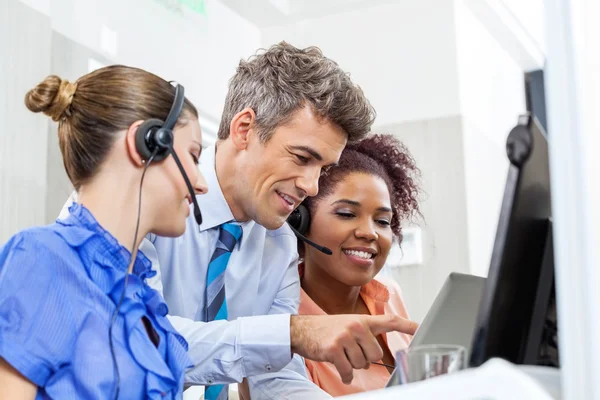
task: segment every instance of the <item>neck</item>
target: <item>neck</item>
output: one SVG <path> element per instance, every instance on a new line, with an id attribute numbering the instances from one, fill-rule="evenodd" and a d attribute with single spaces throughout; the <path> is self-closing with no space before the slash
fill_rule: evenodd
<path id="1" fill-rule="evenodd" d="M 137 221 L 139 192 L 141 173 L 137 176 L 126 177 L 122 175 L 106 173 L 93 179 L 90 183 L 81 187 L 78 192 L 78 202 L 86 207 L 92 214 L 101 226 L 111 234 L 123 246 L 133 254 L 132 260 L 135 260 L 140 243 L 149 232 L 148 226 L 149 220 L 145 217 L 143 208 L 140 217 L 140 223 L 135 244 L 133 240 Z M 148 202 L 148 198 L 142 194 L 142 203 Z M 133 262 L 127 271 L 131 273 Z"/>
<path id="2" fill-rule="evenodd" d="M 341 314 L 358 314 L 358 308 L 360 301 L 360 286 L 349 286 L 333 278 L 325 272 L 325 269 L 318 266 L 311 262 L 311 259 L 307 258 L 304 263 L 304 275 L 302 279 L 302 287 L 315 303 L 325 312 L 330 315 Z"/>
<path id="3" fill-rule="evenodd" d="M 236 155 L 229 140 L 217 142 L 215 158 L 215 169 L 218 182 L 225 199 L 232 213 L 235 220 L 239 222 L 244 222 L 249 220 L 249 218 L 241 206 L 242 202 L 237 199 L 235 195 L 237 190 L 238 183 L 237 181 L 238 171 L 236 171 L 236 166 L 233 161 Z"/>

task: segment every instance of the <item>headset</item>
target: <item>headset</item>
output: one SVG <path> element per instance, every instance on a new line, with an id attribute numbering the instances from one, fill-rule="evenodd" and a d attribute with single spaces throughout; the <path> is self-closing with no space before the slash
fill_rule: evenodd
<path id="1" fill-rule="evenodd" d="M 175 83 L 175 97 L 165 122 L 159 119 L 150 119 L 143 122 L 137 129 L 135 139 L 136 150 L 140 155 L 145 164 L 140 181 L 137 219 L 131 255 L 128 264 L 128 272 L 134 261 L 135 248 L 137 240 L 140 219 L 142 194 L 142 185 L 147 168 L 153 162 L 159 162 L 172 155 L 184 179 L 194 205 L 194 217 L 199 227 L 202 222 L 202 218 L 193 187 L 173 147 L 173 130 L 182 111 L 185 99 L 184 92 L 184 87 L 179 84 Z M 114 399 L 118 399 L 120 388 L 120 376 L 113 345 L 112 328 L 124 299 L 128 282 L 129 273 L 126 272 L 122 294 L 114 312 L 109 327 L 109 342 L 116 379 L 116 388 Z"/>
<path id="2" fill-rule="evenodd" d="M 163 160 L 170 155 L 172 155 L 184 179 L 190 193 L 191 198 L 194 205 L 194 216 L 199 226 L 202 222 L 202 218 L 193 187 L 181 163 L 179 158 L 173 148 L 173 129 L 182 111 L 185 99 L 183 86 L 176 82 L 175 91 L 175 98 L 167 118 L 164 122 L 159 119 L 150 119 L 143 122 L 138 129 L 135 137 L 136 149 L 144 161 L 149 163 L 154 153 L 153 161 L 158 162 Z"/>
<path id="3" fill-rule="evenodd" d="M 311 241 L 304 236 L 308 231 L 310 227 L 310 223 L 311 219 L 310 212 L 307 206 L 301 203 L 290 215 L 287 220 L 288 225 L 290 226 L 292 230 L 295 234 L 297 238 L 310 245 L 316 249 L 327 255 L 331 255 L 332 251 L 328 248 L 317 244 Z"/>

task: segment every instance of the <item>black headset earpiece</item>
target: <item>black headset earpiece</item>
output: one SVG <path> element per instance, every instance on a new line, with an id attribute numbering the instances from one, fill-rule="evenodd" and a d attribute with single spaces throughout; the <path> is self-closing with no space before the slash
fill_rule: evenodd
<path id="1" fill-rule="evenodd" d="M 157 162 L 163 160 L 169 155 L 173 142 L 173 134 L 171 130 L 162 128 L 164 124 L 164 122 L 158 119 L 150 119 L 143 122 L 137 130 L 135 139 L 136 143 L 136 149 L 144 161 L 149 160 L 154 151 L 157 150 L 156 154 L 152 160 Z"/>
<path id="2" fill-rule="evenodd" d="M 181 173 L 188 188 L 194 207 L 194 216 L 198 225 L 202 224 L 202 218 L 193 187 L 176 153 L 173 148 L 174 139 L 173 130 L 182 111 L 185 102 L 184 87 L 175 83 L 175 95 L 174 100 L 168 115 L 165 121 L 158 119 L 150 119 L 145 121 L 141 124 L 136 132 L 135 142 L 137 151 L 144 161 L 149 161 L 153 154 L 152 162 L 158 162 L 164 160 L 167 156 L 172 155 Z"/>
<path id="3" fill-rule="evenodd" d="M 316 244 L 304 236 L 308 232 L 310 225 L 310 212 L 308 208 L 304 204 L 300 204 L 290 215 L 287 220 L 287 222 L 292 229 L 295 234 L 297 238 L 325 254 L 330 255 L 333 253 L 329 248 Z"/>
<path id="4" fill-rule="evenodd" d="M 309 229 L 310 225 L 310 212 L 308 208 L 304 204 L 300 204 L 290 215 L 287 220 L 288 224 L 292 227 L 299 233 L 305 236 Z"/>
<path id="5" fill-rule="evenodd" d="M 173 130 L 178 119 L 182 111 L 185 99 L 184 90 L 183 85 L 175 84 L 175 97 L 168 115 L 165 121 L 158 119 L 151 119 L 144 121 L 137 130 L 135 140 L 136 144 L 136 148 L 141 157 L 146 161 L 150 158 L 153 153 L 156 152 L 153 161 L 162 161 L 171 153 L 173 146 Z"/>

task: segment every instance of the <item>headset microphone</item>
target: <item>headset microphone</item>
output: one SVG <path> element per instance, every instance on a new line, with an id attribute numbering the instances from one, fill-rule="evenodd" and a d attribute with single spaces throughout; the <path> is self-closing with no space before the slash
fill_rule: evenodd
<path id="1" fill-rule="evenodd" d="M 194 205 L 194 217 L 199 226 L 202 222 L 202 218 L 200 209 L 197 202 L 195 192 L 191 183 L 181 163 L 179 158 L 173 148 L 173 130 L 183 108 L 185 99 L 184 92 L 184 88 L 181 84 L 176 84 L 175 98 L 168 116 L 164 122 L 158 119 L 150 119 L 145 121 L 140 126 L 136 134 L 136 147 L 143 159 L 148 160 L 155 150 L 158 150 L 154 158 L 154 162 L 160 161 L 166 158 L 167 156 L 172 155 L 184 179 Z"/>
<path id="2" fill-rule="evenodd" d="M 194 216 L 196 221 L 199 226 L 202 222 L 202 217 L 201 212 L 199 206 L 197 202 L 195 193 L 190 181 L 175 151 L 171 150 L 171 153 L 182 175 L 190 193 L 191 199 L 193 203 L 194 207 Z"/>
<path id="3" fill-rule="evenodd" d="M 316 249 L 327 255 L 332 255 L 332 251 L 328 248 L 323 246 L 321 246 L 311 241 L 295 229 L 294 227 L 290 226 L 293 231 L 298 238 Z"/>
<path id="4" fill-rule="evenodd" d="M 301 204 L 291 213 L 287 220 L 290 227 L 298 239 L 302 240 L 302 241 L 318 250 L 327 255 L 332 255 L 332 251 L 328 248 L 317 244 L 308 239 L 303 235 L 307 232 L 310 225 L 310 213 L 308 209 L 305 205 Z"/>

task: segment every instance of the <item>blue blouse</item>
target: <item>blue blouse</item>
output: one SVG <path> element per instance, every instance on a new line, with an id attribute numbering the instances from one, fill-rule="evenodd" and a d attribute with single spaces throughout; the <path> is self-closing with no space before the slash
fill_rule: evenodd
<path id="1" fill-rule="evenodd" d="M 110 352 L 108 330 L 111 318 L 122 293 L 130 252 L 118 243 L 116 239 L 101 227 L 89 211 L 83 206 L 76 204 L 70 208 L 70 217 L 53 225 L 25 230 L 12 237 L 0 250 L 0 356 L 32 382 L 39 387 L 36 399 L 113 399 L 116 382 L 116 376 Z M 187 353 L 187 342 L 174 329 L 166 317 L 167 307 L 160 295 L 146 284 L 145 279 L 154 276 L 150 261 L 139 251 L 132 272 L 129 276 L 126 294 L 113 327 L 113 345 L 119 368 L 121 399 L 173 399 L 182 397 L 184 371 L 192 365 Z M 150 339 L 142 317 L 147 317 L 159 338 L 157 347 Z"/>

